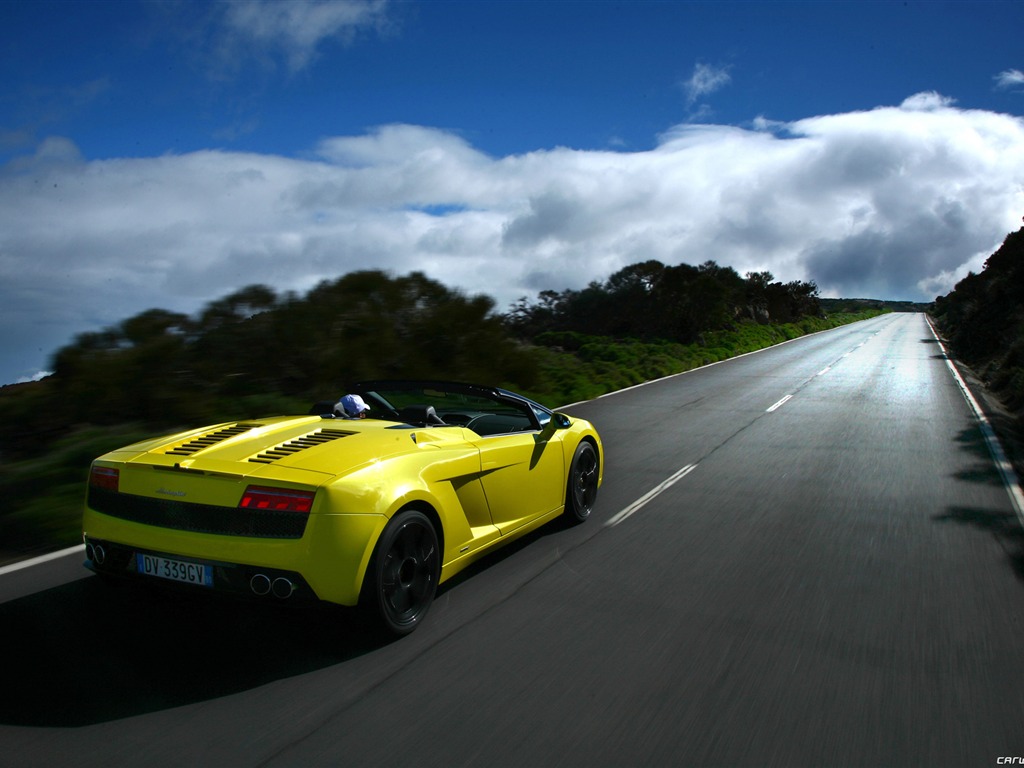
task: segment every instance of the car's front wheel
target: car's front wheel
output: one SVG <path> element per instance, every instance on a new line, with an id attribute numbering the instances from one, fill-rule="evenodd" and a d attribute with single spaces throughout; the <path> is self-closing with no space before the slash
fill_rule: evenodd
<path id="1" fill-rule="evenodd" d="M 387 632 L 399 636 L 411 633 L 421 622 L 433 600 L 439 579 L 441 558 L 437 534 L 429 518 L 418 510 L 405 510 L 394 517 L 385 528 L 379 540 L 368 572 L 364 593 L 364 605 Z"/>
<path id="2" fill-rule="evenodd" d="M 582 441 L 577 448 L 570 469 L 567 492 L 566 517 L 573 522 L 582 522 L 589 517 L 597 497 L 599 473 L 597 453 L 593 445 L 587 441 Z"/>

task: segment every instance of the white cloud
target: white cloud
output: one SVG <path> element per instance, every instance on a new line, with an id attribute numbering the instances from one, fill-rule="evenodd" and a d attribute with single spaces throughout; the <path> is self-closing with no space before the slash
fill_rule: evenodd
<path id="1" fill-rule="evenodd" d="M 692 105 L 700 98 L 721 89 L 732 80 L 727 67 L 717 67 L 699 62 L 695 66 L 692 76 L 683 85 L 687 98 L 688 104 Z"/>
<path id="2" fill-rule="evenodd" d="M 314 58 L 321 43 L 331 39 L 349 43 L 358 32 L 380 28 L 384 22 L 388 3 L 384 0 L 248 0 L 244 2 L 232 2 L 225 5 L 224 25 L 231 36 L 245 48 L 254 44 L 283 52 L 290 70 L 295 72 L 305 68 Z M 232 46 L 232 51 L 238 51 L 238 46 Z"/>
<path id="3" fill-rule="evenodd" d="M 996 87 L 1003 90 L 1012 89 L 1016 89 L 1024 87 L 1024 72 L 1017 69 L 1010 69 L 1002 72 L 995 76 L 996 83 Z"/>
<path id="4" fill-rule="evenodd" d="M 41 380 L 53 374 L 53 371 L 37 371 L 31 375 L 18 378 L 14 383 L 27 383 Z"/>
<path id="5" fill-rule="evenodd" d="M 45 368 L 47 355 L 78 332 L 109 326 L 152 306 L 187 312 L 252 282 L 299 292 L 355 269 L 378 268 L 401 274 L 418 269 L 451 287 L 495 297 L 499 308 L 544 289 L 580 288 L 641 260 L 697 264 L 711 258 L 738 271 L 769 270 L 780 280 L 816 280 L 825 295 L 929 300 L 942 293 L 998 246 L 1024 213 L 1024 120 L 1008 115 L 956 108 L 937 93 L 908 98 L 900 107 L 816 117 L 784 125 L 760 123 L 752 130 L 717 125 L 680 125 L 660 136 L 656 149 L 640 152 L 553 150 L 491 158 L 451 131 L 392 124 L 361 135 L 326 138 L 305 158 L 214 151 L 136 159 L 85 160 L 71 141 L 54 137 L 40 144 L 36 156 L 0 169 L 0 320 L 8 340 L 0 353 L 0 383 Z"/>
<path id="6" fill-rule="evenodd" d="M 933 91 L 928 92 L 922 92 L 911 96 L 904 100 L 901 106 L 904 110 L 925 111 L 930 111 L 950 107 L 955 103 L 955 99 L 950 98 Z"/>

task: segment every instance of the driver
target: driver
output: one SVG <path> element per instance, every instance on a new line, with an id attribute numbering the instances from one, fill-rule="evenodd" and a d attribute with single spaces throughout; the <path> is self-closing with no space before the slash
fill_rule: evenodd
<path id="1" fill-rule="evenodd" d="M 343 418 L 353 419 L 366 418 L 366 415 L 370 408 L 358 394 L 346 394 L 335 404 L 334 409 L 335 414 Z"/>

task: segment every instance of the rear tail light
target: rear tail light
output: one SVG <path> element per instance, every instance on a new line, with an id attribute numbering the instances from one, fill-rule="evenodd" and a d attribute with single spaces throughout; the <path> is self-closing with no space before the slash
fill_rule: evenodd
<path id="1" fill-rule="evenodd" d="M 249 486 L 244 493 L 239 504 L 240 508 L 309 513 L 312 506 L 315 494 L 310 492 L 287 489 L 253 486 Z"/>
<path id="2" fill-rule="evenodd" d="M 117 492 L 119 489 L 119 470 L 115 468 L 96 466 L 92 466 L 90 471 L 89 484 L 94 487 Z"/>

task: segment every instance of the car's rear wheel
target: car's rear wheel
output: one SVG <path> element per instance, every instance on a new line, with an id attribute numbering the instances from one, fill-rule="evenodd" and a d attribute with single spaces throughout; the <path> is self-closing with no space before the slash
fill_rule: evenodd
<path id="1" fill-rule="evenodd" d="M 364 603 L 382 628 L 392 635 L 407 635 L 421 623 L 432 602 L 437 588 L 441 560 L 437 534 L 429 518 L 418 510 L 405 510 L 394 517 L 385 528 L 378 542 L 367 578 Z"/>
<path id="2" fill-rule="evenodd" d="M 587 441 L 582 441 L 577 448 L 571 464 L 567 492 L 566 517 L 572 522 L 583 522 L 589 517 L 597 497 L 599 472 L 597 453 L 593 445 Z"/>

